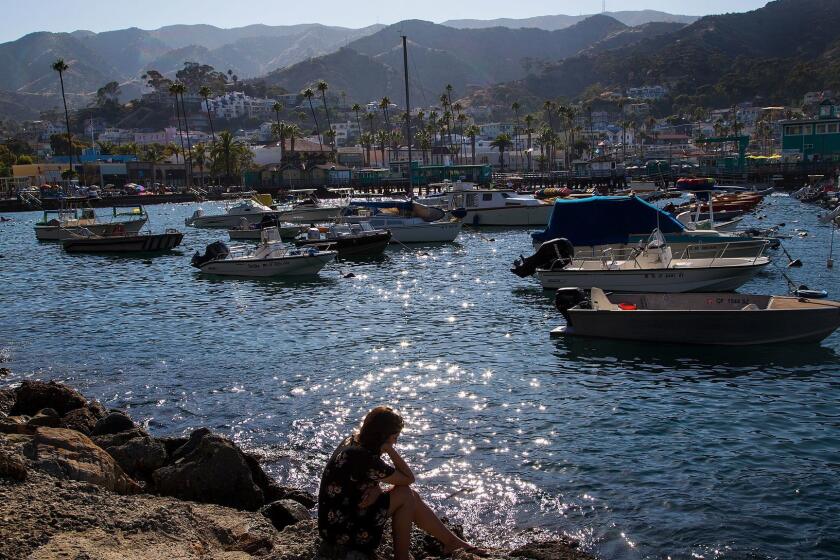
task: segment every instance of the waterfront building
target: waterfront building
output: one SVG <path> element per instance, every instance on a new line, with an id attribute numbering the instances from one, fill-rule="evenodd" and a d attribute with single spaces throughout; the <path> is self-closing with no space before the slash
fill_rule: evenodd
<path id="1" fill-rule="evenodd" d="M 840 161 L 840 106 L 831 100 L 824 100 L 819 107 L 819 117 L 810 119 L 788 120 L 780 122 L 782 129 L 782 137 L 781 144 L 783 157 L 796 158 L 805 161 Z"/>

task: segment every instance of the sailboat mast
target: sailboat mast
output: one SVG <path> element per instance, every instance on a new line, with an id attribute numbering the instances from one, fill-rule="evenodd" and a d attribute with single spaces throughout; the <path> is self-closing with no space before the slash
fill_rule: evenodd
<path id="1" fill-rule="evenodd" d="M 413 181 L 412 158 L 412 141 L 411 118 L 411 111 L 409 91 L 408 65 L 407 54 L 407 37 L 403 34 L 402 39 L 403 52 L 404 70 L 405 94 L 406 108 L 406 136 L 408 148 L 408 189 L 407 193 L 409 198 L 413 198 Z"/>

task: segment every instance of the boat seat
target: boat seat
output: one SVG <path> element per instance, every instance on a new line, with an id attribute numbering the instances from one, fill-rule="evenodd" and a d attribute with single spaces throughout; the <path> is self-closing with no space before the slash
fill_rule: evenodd
<path id="1" fill-rule="evenodd" d="M 602 289 L 598 288 L 591 288 L 590 293 L 590 298 L 593 310 L 614 311 L 620 311 L 620 307 L 617 305 L 611 302 Z"/>

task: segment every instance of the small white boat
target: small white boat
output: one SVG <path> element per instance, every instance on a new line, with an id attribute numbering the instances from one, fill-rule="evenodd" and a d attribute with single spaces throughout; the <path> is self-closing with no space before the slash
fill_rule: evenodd
<path id="1" fill-rule="evenodd" d="M 306 197 L 292 204 L 277 208 L 279 219 L 287 222 L 308 224 L 335 221 L 344 213 L 349 204 L 349 196 L 341 196 L 337 199 L 322 201 L 315 196 L 315 188 L 289 191 L 293 193 L 308 195 Z M 333 190 L 340 195 L 348 194 L 350 190 L 337 189 Z"/>
<path id="2" fill-rule="evenodd" d="M 142 206 L 128 208 L 127 212 L 119 207 L 113 207 L 113 221 L 102 221 L 97 217 L 93 208 L 73 209 L 49 210 L 45 211 L 42 220 L 35 224 L 36 239 L 40 241 L 59 241 L 76 233 L 81 233 L 84 229 L 89 234 L 109 236 L 118 235 L 136 235 L 148 221 L 147 215 Z"/>
<path id="3" fill-rule="evenodd" d="M 242 245 L 229 247 L 220 241 L 207 246 L 204 256 L 197 252 L 193 257 L 191 264 L 203 273 L 229 276 L 252 277 L 314 276 L 327 264 L 335 259 L 337 251 L 320 251 L 314 248 L 290 248 L 281 241 L 277 227 L 263 229 L 261 242 L 257 247 Z"/>
<path id="4" fill-rule="evenodd" d="M 820 342 L 840 327 L 840 302 L 784 296 L 773 296 L 727 293 L 667 294 L 607 294 L 602 289 L 593 287 L 589 290 L 570 288 L 559 290 L 554 303 L 568 323 L 551 331 L 552 337 L 567 336 L 584 336 L 660 343 L 665 342 L 687 344 L 740 346 L 763 344 Z"/>
<path id="5" fill-rule="evenodd" d="M 545 226 L 555 205 L 536 199 L 531 195 L 519 194 L 512 190 L 482 189 L 472 183 L 458 181 L 454 183 L 448 182 L 429 184 L 430 189 L 438 188 L 441 192 L 432 194 L 419 200 L 420 203 L 452 211 L 461 208 L 466 209 L 466 216 L 462 219 L 465 223 L 476 226 Z"/>
<path id="6" fill-rule="evenodd" d="M 251 224 L 257 224 L 261 222 L 265 216 L 276 216 L 278 212 L 252 199 L 247 199 L 229 208 L 225 214 L 217 215 L 206 215 L 202 208 L 197 209 L 190 218 L 185 219 L 185 225 L 200 228 L 233 228 L 239 225 L 242 219 L 246 219 Z"/>
<path id="7" fill-rule="evenodd" d="M 265 215 L 259 223 L 255 224 L 251 223 L 247 218 L 240 218 L 240 222 L 238 226 L 227 230 L 231 240 L 260 240 L 262 230 L 268 227 L 277 227 L 280 235 L 281 239 L 292 239 L 307 228 L 300 224 L 295 224 L 278 222 L 275 216 L 271 215 Z"/>
<path id="8" fill-rule="evenodd" d="M 695 212 L 687 211 L 677 215 L 676 218 L 680 223 L 684 224 L 689 231 L 698 231 L 696 230 L 708 231 L 712 230 L 722 232 L 726 232 L 730 233 L 736 231 L 744 216 L 740 216 L 726 221 L 714 220 L 710 218 L 701 219 L 697 219 Z"/>
<path id="9" fill-rule="evenodd" d="M 601 257 L 575 258 L 573 249 L 567 240 L 557 240 L 543 244 L 534 256 L 516 261 L 511 271 L 522 277 L 535 274 L 544 289 L 557 289 L 569 286 L 585 288 L 599 287 L 606 290 L 621 292 L 651 292 L 676 293 L 706 291 L 733 291 L 752 278 L 763 268 L 769 264 L 769 258 L 762 256 L 683 259 L 673 258 L 671 250 L 660 233 L 656 230 L 646 246 L 628 251 L 607 251 Z"/>

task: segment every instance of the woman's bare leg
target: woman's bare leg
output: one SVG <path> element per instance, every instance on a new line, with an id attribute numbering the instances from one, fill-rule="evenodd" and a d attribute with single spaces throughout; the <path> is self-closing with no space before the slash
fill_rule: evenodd
<path id="1" fill-rule="evenodd" d="M 411 527 L 415 517 L 416 505 L 415 493 L 408 486 L 396 486 L 390 492 L 389 514 L 392 518 L 392 530 L 394 553 L 395 560 L 409 560 L 410 556 L 409 552 L 411 539 Z"/>
<path id="2" fill-rule="evenodd" d="M 414 521 L 418 527 L 438 540 L 443 544 L 445 552 L 449 553 L 456 549 L 470 547 L 471 545 L 461 539 L 445 526 L 442 522 L 416 492 L 412 491 L 414 495 Z"/>

